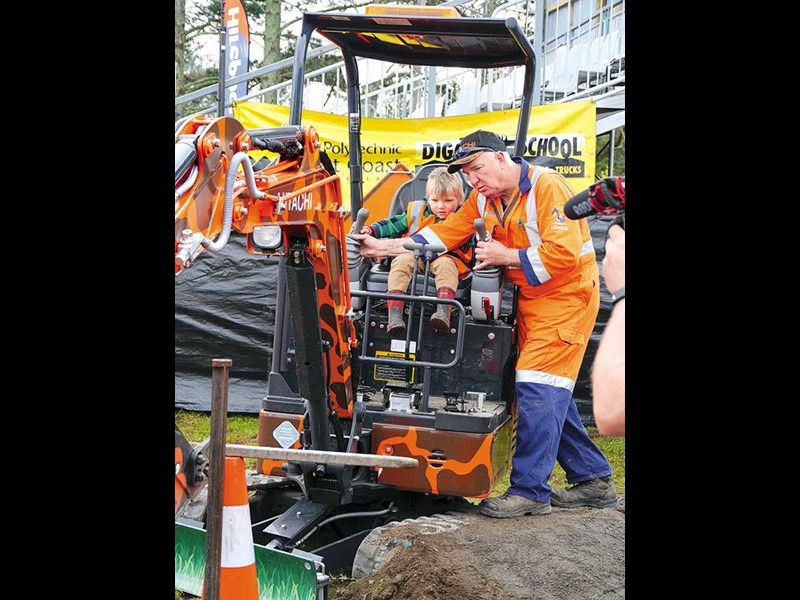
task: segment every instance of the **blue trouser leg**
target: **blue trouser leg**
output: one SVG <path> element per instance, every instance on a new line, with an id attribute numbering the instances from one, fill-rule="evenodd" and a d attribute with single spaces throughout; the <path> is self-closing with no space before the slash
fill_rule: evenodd
<path id="1" fill-rule="evenodd" d="M 563 426 L 557 457 L 559 463 L 566 473 L 567 480 L 570 484 L 574 484 L 598 477 L 612 475 L 612 469 L 606 458 L 590 438 L 581 421 L 575 402 L 571 397 Z"/>
<path id="2" fill-rule="evenodd" d="M 540 502 L 548 502 L 552 488 L 547 484 L 557 459 L 567 473 L 568 481 L 577 482 L 611 473 L 610 465 L 597 447 L 591 440 L 580 422 L 576 406 L 568 389 L 539 383 L 516 382 L 516 392 L 519 407 L 515 453 L 512 462 L 509 492 Z"/>

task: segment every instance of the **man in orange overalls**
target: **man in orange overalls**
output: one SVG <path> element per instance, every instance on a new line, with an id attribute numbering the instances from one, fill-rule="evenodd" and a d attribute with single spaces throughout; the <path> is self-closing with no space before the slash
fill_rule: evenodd
<path id="1" fill-rule="evenodd" d="M 506 494 L 481 501 L 481 513 L 500 518 L 551 513 L 551 505 L 570 508 L 582 506 L 605 507 L 616 505 L 617 498 L 608 461 L 586 433 L 571 395 L 599 309 L 599 273 L 587 221 L 565 219 L 562 207 L 574 194 L 564 177 L 552 169 L 530 165 L 522 157 L 510 157 L 500 136 L 479 130 L 463 138 L 448 171 L 462 169 L 474 188 L 462 207 L 445 220 L 426 227 L 409 238 L 377 240 L 368 236 L 352 235 L 361 242 L 362 256 L 393 256 L 404 252 L 403 243 L 411 241 L 439 244 L 450 250 L 461 245 L 474 233 L 473 221 L 481 216 L 486 224 L 487 239 L 477 241 L 475 270 L 493 266 L 505 266 L 506 278 L 518 286 L 516 394 L 519 409 L 516 448 L 512 461 L 511 484 Z M 548 483 L 557 459 L 572 488 L 553 491 Z"/>

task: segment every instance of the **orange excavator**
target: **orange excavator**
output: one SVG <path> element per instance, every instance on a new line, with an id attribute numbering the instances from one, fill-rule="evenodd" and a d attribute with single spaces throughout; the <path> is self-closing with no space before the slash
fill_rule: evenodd
<path id="1" fill-rule="evenodd" d="M 513 290 L 505 289 L 500 269 L 475 272 L 460 283 L 454 300 L 436 298 L 427 271 L 413 278 L 405 298 L 410 313 L 405 340 L 387 335 L 386 265 L 361 258 L 357 242 L 347 237 L 353 220 L 356 232 L 369 214 L 362 208 L 360 130 L 356 58 L 361 56 L 423 65 L 524 66 L 526 87 L 514 152 L 523 155 L 535 63 L 533 51 L 514 19 L 470 19 L 422 14 L 373 18 L 368 15 L 306 13 L 295 59 L 295 76 L 302 81 L 308 39 L 315 30 L 341 47 L 348 73 L 348 108 L 350 115 L 350 210 L 343 206 L 340 178 L 321 147 L 315 127 L 301 122 L 302 89 L 294 86 L 289 126 L 246 131 L 234 118 L 193 117 L 175 131 L 175 264 L 176 286 L 182 271 L 223 251 L 232 233 L 245 236 L 248 253 L 279 258 L 272 369 L 259 417 L 258 451 L 258 476 L 251 485 L 250 509 L 255 544 L 276 556 L 315 565 L 315 597 L 325 597 L 326 573 L 351 567 L 364 538 L 375 528 L 392 521 L 440 513 L 466 505 L 464 498 L 486 498 L 510 466 L 515 431 Z M 203 445 L 191 446 L 176 426 L 176 583 L 179 563 L 186 563 L 203 525 L 201 518 L 191 528 L 182 513 L 211 476 Z M 421 325 L 437 302 L 454 306 L 450 334 L 438 335 Z M 253 161 L 247 152 L 266 149 L 277 157 L 271 161 Z M 411 249 L 423 260 L 444 249 L 414 245 Z M 391 458 L 414 458 L 413 468 L 392 468 Z M 281 451 L 307 452 L 308 459 L 277 458 Z M 409 25 L 419 43 L 403 44 Z M 259 579 L 278 575 L 259 572 Z"/>

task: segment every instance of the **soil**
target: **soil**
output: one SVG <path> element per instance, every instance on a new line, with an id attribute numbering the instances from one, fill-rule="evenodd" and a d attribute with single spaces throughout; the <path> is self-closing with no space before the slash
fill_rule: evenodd
<path id="1" fill-rule="evenodd" d="M 550 515 L 500 519 L 480 515 L 474 506 L 453 515 L 444 527 L 421 527 L 417 524 L 395 523 L 374 532 L 373 544 L 376 551 L 376 570 L 362 578 L 352 581 L 331 595 L 332 600 L 570 600 L 619 599 L 625 597 L 625 518 L 624 497 L 616 507 L 608 509 L 553 509 Z"/>

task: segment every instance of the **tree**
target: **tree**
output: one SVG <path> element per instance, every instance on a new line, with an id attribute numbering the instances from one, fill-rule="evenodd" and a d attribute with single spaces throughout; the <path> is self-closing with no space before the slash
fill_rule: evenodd
<path id="1" fill-rule="evenodd" d="M 218 60 L 211 65 L 203 65 L 198 55 L 202 47 L 219 38 L 221 23 L 221 0 L 175 0 L 176 19 L 175 24 L 175 93 L 176 97 L 218 82 L 219 74 Z M 264 41 L 264 58 L 260 61 L 254 60 L 251 51 L 248 71 L 274 63 L 293 55 L 297 36 L 290 29 L 300 21 L 304 11 L 339 12 L 362 7 L 376 0 L 318 0 L 314 1 L 292 0 L 242 0 L 248 16 L 251 44 L 256 40 Z M 210 92 L 208 97 L 183 105 L 181 112 L 187 115 L 212 106 L 216 100 Z M 277 72 L 273 72 L 262 78 L 258 85 L 265 88 L 284 80 L 291 74 L 291 68 Z M 339 60 L 328 56 L 317 63 L 310 62 L 308 67 L 312 69 Z M 395 0 L 402 3 L 415 3 L 415 0 Z M 320 44 L 314 41 L 312 47 Z"/>
<path id="2" fill-rule="evenodd" d="M 345 12 L 361 9 L 370 3 L 384 3 L 435 6 L 441 4 L 441 0 L 279 0 L 243 0 L 250 27 L 251 50 L 248 71 L 264 67 L 293 56 L 297 41 L 296 30 L 304 12 Z M 195 55 L 204 40 L 208 46 L 209 36 L 219 37 L 221 0 L 176 0 L 176 95 L 182 95 L 218 82 L 219 65 L 202 65 Z M 283 81 L 292 81 L 292 68 L 288 67 L 265 75 L 249 82 L 249 94 L 258 89 L 266 89 Z M 468 16 L 480 17 L 489 15 L 504 0 L 487 0 L 459 7 L 459 11 Z M 306 62 L 306 74 L 341 61 L 337 52 L 329 54 Z M 208 96 L 181 107 L 184 115 L 213 106 L 216 101 L 216 92 L 210 92 Z M 326 78 L 324 83 L 330 94 L 344 93 L 344 77 Z M 379 87 L 410 77 L 410 72 L 387 73 L 385 82 L 375 84 Z M 287 100 L 283 89 L 281 94 L 258 95 L 255 99 L 279 104 Z M 417 104 L 418 98 L 408 98 L 406 109 L 397 108 L 397 117 L 409 113 Z M 252 44 L 263 43 L 263 57 L 260 61 L 253 58 Z M 325 44 L 317 37 L 312 37 L 310 48 L 315 48 Z M 444 88 L 443 93 L 453 95 L 456 90 Z M 488 73 L 481 73 L 483 84 Z M 386 106 L 381 106 L 382 113 L 390 109 Z"/>
<path id="3" fill-rule="evenodd" d="M 625 175 L 625 125 L 614 130 L 614 174 L 609 174 L 611 132 L 605 133 L 598 136 L 596 142 L 597 146 L 595 171 L 597 180 L 613 175 Z"/>
<path id="4" fill-rule="evenodd" d="M 184 88 L 186 65 L 186 45 L 185 22 L 185 0 L 175 0 L 175 95 L 178 96 Z"/>
<path id="5" fill-rule="evenodd" d="M 281 3 L 270 0 L 265 0 L 264 5 L 264 65 L 272 64 L 281 60 L 281 46 L 280 42 L 281 24 Z M 261 79 L 261 88 L 267 88 L 279 82 L 279 72 L 273 71 Z M 263 97 L 263 101 L 268 102 L 276 102 L 277 98 L 277 94 Z"/>
<path id="6" fill-rule="evenodd" d="M 175 65 L 176 69 L 175 82 L 175 95 L 180 96 L 218 81 L 219 73 L 218 65 L 207 67 L 201 63 L 197 54 L 205 38 L 210 35 L 219 36 L 220 20 L 220 2 L 205 0 L 204 4 L 197 0 L 175 0 Z M 189 114 L 207 108 L 211 103 L 206 97 L 177 107 L 181 114 Z"/>

